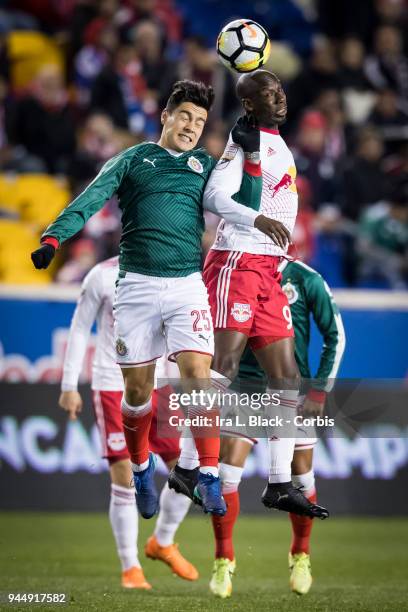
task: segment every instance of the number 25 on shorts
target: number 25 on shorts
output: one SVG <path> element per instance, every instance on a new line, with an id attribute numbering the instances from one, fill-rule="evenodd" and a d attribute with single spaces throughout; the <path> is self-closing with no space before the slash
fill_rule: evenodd
<path id="1" fill-rule="evenodd" d="M 191 311 L 191 316 L 194 317 L 193 326 L 193 332 L 210 331 L 211 329 L 211 325 L 210 316 L 208 310 L 195 310 Z"/>

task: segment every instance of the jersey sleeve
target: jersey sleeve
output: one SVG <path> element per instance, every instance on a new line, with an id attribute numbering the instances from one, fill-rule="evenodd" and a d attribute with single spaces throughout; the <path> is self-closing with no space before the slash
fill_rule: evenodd
<path id="1" fill-rule="evenodd" d="M 126 152 L 122 152 L 105 163 L 101 170 L 94 180 L 87 186 L 85 190 L 64 209 L 53 223 L 49 225 L 43 234 L 42 238 L 51 237 L 57 239 L 60 244 L 80 231 L 83 227 L 89 218 L 102 208 L 107 200 L 112 197 L 119 187 L 127 172 L 129 161 L 129 157 Z"/>
<path id="2" fill-rule="evenodd" d="M 88 274 L 85 278 L 82 285 L 80 298 L 78 300 L 69 331 L 68 342 L 63 365 L 63 374 L 61 387 L 62 391 L 76 390 L 92 326 L 96 318 L 103 301 L 103 290 L 102 273 L 100 267 L 96 265 Z"/>
<path id="3" fill-rule="evenodd" d="M 262 178 L 260 167 L 245 161 L 242 149 L 232 141 L 231 136 L 222 157 L 216 165 L 210 176 L 205 189 L 203 201 L 204 208 L 223 218 L 228 222 L 253 227 L 255 219 L 259 214 L 260 202 L 262 187 Z"/>
<path id="4" fill-rule="evenodd" d="M 334 301 L 332 294 L 327 284 L 319 274 L 314 274 L 305 282 L 306 297 L 308 305 L 318 329 L 322 336 L 323 340 L 323 346 L 318 369 L 313 387 L 320 390 L 330 391 L 337 375 L 345 347 L 345 334 L 342 319 L 337 306 Z"/>

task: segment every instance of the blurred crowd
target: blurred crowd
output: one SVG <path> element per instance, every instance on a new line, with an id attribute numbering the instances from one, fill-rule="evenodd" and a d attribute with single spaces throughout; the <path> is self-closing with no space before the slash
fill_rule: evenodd
<path id="1" fill-rule="evenodd" d="M 294 237 L 298 256 L 317 267 L 333 286 L 408 288 L 408 83 L 407 30 L 408 9 L 406 0 L 281 0 L 260 2 L 225 0 L 13 0 L 0 5 L 0 173 L 42 173 L 66 177 L 73 197 L 82 190 L 106 160 L 124 148 L 140 142 L 159 138 L 160 112 L 176 79 L 191 78 L 213 85 L 217 98 L 201 143 L 216 159 L 221 156 L 229 131 L 241 108 L 233 90 L 237 76 L 223 67 L 217 59 L 214 46 L 217 33 L 231 19 L 244 16 L 256 20 L 266 28 L 274 44 L 267 67 L 280 76 L 288 96 L 288 120 L 281 131 L 293 151 L 298 171 L 299 215 Z M 117 204 L 114 199 L 89 221 L 81 234 L 62 249 L 56 281 L 79 282 L 95 262 L 117 253 L 121 225 Z M 41 43 L 50 50 L 27 71 L 17 70 L 24 45 L 32 45 L 32 55 Z M 208 216 L 203 251 L 210 247 L 218 219 Z"/>

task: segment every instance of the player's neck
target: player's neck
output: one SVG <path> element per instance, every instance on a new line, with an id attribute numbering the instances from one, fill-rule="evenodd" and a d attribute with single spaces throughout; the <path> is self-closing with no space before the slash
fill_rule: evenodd
<path id="1" fill-rule="evenodd" d="M 260 129 L 261 130 L 266 131 L 272 133 L 279 133 L 279 126 L 275 123 L 263 123 L 259 125 Z"/>

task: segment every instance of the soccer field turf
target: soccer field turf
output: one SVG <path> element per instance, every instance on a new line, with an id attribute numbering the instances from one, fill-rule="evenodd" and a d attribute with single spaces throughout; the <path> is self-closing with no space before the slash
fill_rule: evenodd
<path id="1" fill-rule="evenodd" d="M 183 552 L 200 570 L 200 579 L 193 584 L 174 577 L 163 563 L 144 559 L 143 546 L 155 522 L 140 520 L 140 556 L 146 576 L 153 586 L 151 592 L 125 591 L 119 586 L 119 568 L 107 515 L 98 514 L 0 513 L 0 589 L 3 599 L 7 592 L 66 592 L 72 609 L 102 611 L 125 610 L 131 612 L 159 611 L 246 610 L 306 611 L 408 610 L 408 521 L 401 519 L 354 519 L 332 518 L 324 522 L 317 522 L 314 528 L 312 557 L 314 584 L 309 595 L 300 598 L 288 590 L 287 552 L 290 534 L 289 522 L 282 516 L 242 516 L 237 525 L 236 532 L 237 571 L 232 598 L 221 602 L 209 594 L 208 585 L 212 563 L 213 546 L 210 520 L 195 513 L 180 528 L 177 539 Z M 54 605 L 3 605 L 0 608 L 6 610 L 39 610 L 62 609 Z"/>

